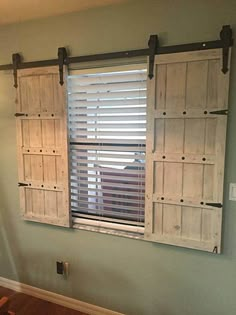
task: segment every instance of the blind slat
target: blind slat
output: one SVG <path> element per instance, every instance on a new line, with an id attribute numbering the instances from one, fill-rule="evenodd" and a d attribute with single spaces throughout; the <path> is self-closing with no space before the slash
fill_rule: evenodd
<path id="1" fill-rule="evenodd" d="M 91 121 L 89 122 L 106 121 L 114 122 L 119 121 L 117 122 L 126 121 L 146 121 L 146 116 L 144 113 L 143 115 L 129 116 L 122 114 L 115 116 L 93 116 L 95 117 L 87 116 L 81 116 L 73 114 L 69 114 L 69 121 L 76 121 L 81 122 Z"/>
<path id="2" fill-rule="evenodd" d="M 93 178 L 97 179 L 101 179 L 113 181 L 116 180 L 120 180 L 120 175 L 118 172 L 119 175 L 115 176 L 99 174 L 100 175 L 94 174 L 93 173 Z M 73 170 L 71 173 L 71 181 L 72 183 L 75 177 L 75 176 L 79 174 L 81 180 L 83 180 L 88 177 L 87 174 L 80 173 Z M 131 177 L 123 176 L 122 175 L 122 180 L 129 182 L 136 182 L 137 180 L 137 178 L 135 177 L 129 176 Z M 139 178 L 140 183 L 145 182 L 145 177 L 144 175 L 140 175 Z"/>
<path id="3" fill-rule="evenodd" d="M 141 99 L 132 99 L 112 100 L 104 100 L 94 101 L 71 101 L 69 105 L 70 107 L 74 107 L 73 106 L 78 108 L 80 107 L 85 108 L 83 107 L 88 108 L 96 106 L 109 107 L 113 106 L 116 107 L 116 106 L 123 107 L 128 107 L 140 105 L 146 105 L 146 98 L 144 97 Z"/>
<path id="4" fill-rule="evenodd" d="M 70 108 L 69 106 L 70 112 L 70 114 L 89 115 L 92 119 L 97 113 L 101 118 L 102 114 L 121 114 L 123 115 L 128 113 L 134 115 L 136 114 L 137 115 L 141 114 L 146 113 L 146 109 L 144 105 L 140 105 L 143 107 L 134 107 L 128 108 L 130 107 L 124 108 L 104 108 L 98 107 L 100 108 L 95 108 L 83 109 L 74 107 Z"/>
<path id="5" fill-rule="evenodd" d="M 126 204 L 127 203 L 133 204 L 138 202 L 143 208 L 144 202 L 144 193 L 141 199 L 140 197 L 140 200 L 136 200 L 124 198 L 124 196 L 117 197 L 111 196 L 112 197 L 106 196 L 100 196 L 96 195 L 96 196 L 89 194 L 77 193 L 73 193 L 72 191 L 71 195 L 72 197 L 72 201 L 73 199 L 78 200 L 82 200 L 77 198 L 79 197 L 83 198 L 91 198 L 100 199 L 104 201 L 115 201 L 122 202 Z"/>
<path id="6" fill-rule="evenodd" d="M 138 98 L 145 98 L 146 96 L 146 91 L 140 90 L 142 91 L 123 91 L 104 93 L 106 92 L 96 93 L 77 93 L 69 94 L 69 101 L 80 100 L 103 99 L 113 99 Z"/>
<path id="7" fill-rule="evenodd" d="M 102 190 L 105 187 L 114 187 L 114 184 L 116 188 L 122 188 L 128 190 L 136 190 L 134 191 L 140 190 L 140 191 L 144 189 L 144 182 L 139 182 L 135 185 L 129 184 L 125 184 L 124 186 L 124 182 L 122 183 L 120 179 L 120 183 L 118 182 L 111 181 L 110 183 L 107 181 L 102 181 L 98 183 L 94 181 L 94 182 L 87 180 L 89 181 L 84 180 L 80 180 L 79 182 L 75 180 L 71 180 L 72 183 L 77 183 L 79 189 L 80 186 L 81 188 L 81 185 L 90 185 L 88 188 L 88 192 L 91 186 L 99 187 L 100 186 Z M 114 195 L 116 191 L 114 188 Z M 88 178 L 92 178 L 92 176 Z"/>
<path id="8" fill-rule="evenodd" d="M 99 75 L 101 76 L 95 75 L 73 75 L 69 76 L 68 80 L 69 84 L 80 85 L 100 84 L 102 83 L 127 82 L 146 81 L 147 75 L 146 71 L 142 71 L 135 73 L 136 72 L 124 73 L 120 72 L 115 74 L 114 73 L 109 75 L 105 73 L 104 75 Z"/>
<path id="9" fill-rule="evenodd" d="M 143 155 L 139 154 L 135 154 L 130 155 L 122 153 L 121 152 L 118 156 L 117 152 L 115 155 L 111 150 L 111 153 L 105 153 L 101 152 L 97 153 L 95 152 L 91 152 L 91 150 L 90 149 L 88 153 L 86 152 L 82 152 L 74 150 L 72 150 L 72 156 L 75 157 L 75 156 L 82 157 L 102 158 L 107 158 L 116 159 L 128 159 L 133 160 L 134 158 L 137 159 L 143 159 L 144 157 Z M 99 151 L 99 148 L 98 149 Z"/>
<path id="10" fill-rule="evenodd" d="M 80 93 L 78 92 L 94 93 L 99 92 L 97 93 L 106 92 L 118 91 L 135 90 L 145 90 L 146 88 L 146 83 L 145 81 L 127 82 L 118 82 L 105 84 L 101 84 L 83 85 L 74 84 L 73 81 L 69 81 L 69 85 L 70 93 Z"/>

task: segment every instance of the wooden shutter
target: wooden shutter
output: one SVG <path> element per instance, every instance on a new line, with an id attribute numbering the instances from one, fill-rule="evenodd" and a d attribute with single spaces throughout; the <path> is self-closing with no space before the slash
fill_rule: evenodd
<path id="1" fill-rule="evenodd" d="M 227 115 L 223 115 L 228 106 L 228 95 L 229 73 L 223 74 L 221 70 L 222 66 L 222 49 L 211 50 L 161 55 L 155 57 L 154 79 L 148 81 L 147 154 L 145 224 L 145 239 L 153 241 L 219 253 L 221 244 L 221 229 L 223 194 L 224 162 Z"/>
<path id="2" fill-rule="evenodd" d="M 69 199 L 68 153 L 67 132 L 67 107 L 66 84 L 62 86 L 59 83 L 58 66 L 50 67 L 18 70 L 18 83 L 16 107 L 17 140 L 18 148 L 18 166 L 20 198 L 21 210 L 24 218 L 28 220 L 63 226 L 70 226 Z"/>

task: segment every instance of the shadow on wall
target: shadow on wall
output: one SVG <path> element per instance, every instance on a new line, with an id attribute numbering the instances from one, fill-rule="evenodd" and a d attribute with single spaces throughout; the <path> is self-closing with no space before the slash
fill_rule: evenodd
<path id="1" fill-rule="evenodd" d="M 12 234 L 13 229 L 11 224 L 9 220 L 4 214 L 6 212 L 6 208 L 3 205 L 4 194 L 2 193 L 1 193 L 0 224 L 0 276 L 2 270 L 5 277 L 8 273 L 10 277 L 13 273 L 16 279 L 18 279 L 17 269 L 16 268 L 15 259 L 18 255 L 17 251 L 17 247 L 13 238 L 15 238 L 15 236 L 13 232 Z M 0 186 L 0 191 L 2 192 L 1 185 Z"/>
<path id="2" fill-rule="evenodd" d="M 15 128 L 13 128 L 14 120 L 14 93 L 12 93 L 12 74 L 1 72 L 0 77 L 1 94 L 0 97 L 0 143 L 1 148 L 0 159 L 0 174 L 1 172 L 0 181 L 0 276 L 3 275 L 10 278 L 14 277 L 14 280 L 18 280 L 18 277 L 16 265 L 16 260 L 19 257 L 17 241 L 17 232 L 13 224 L 12 217 L 15 212 L 15 207 L 14 202 L 16 199 L 13 195 L 16 190 L 12 185 L 13 181 L 15 186 L 16 184 L 15 180 L 16 176 L 14 167 L 9 167 L 10 163 L 12 160 L 15 149 Z M 12 94 L 12 98 L 8 96 Z M 9 179 L 6 178 L 10 175 Z"/>

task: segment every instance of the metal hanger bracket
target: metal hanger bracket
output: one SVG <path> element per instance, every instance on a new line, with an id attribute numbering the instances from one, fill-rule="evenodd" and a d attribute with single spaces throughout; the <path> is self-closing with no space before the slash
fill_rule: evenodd
<path id="1" fill-rule="evenodd" d="M 59 81 L 60 85 L 63 85 L 64 84 L 64 80 L 63 67 L 66 63 L 67 56 L 67 52 L 65 47 L 62 47 L 58 48 L 58 55 L 59 71 L 59 75 L 60 79 Z"/>
<path id="2" fill-rule="evenodd" d="M 220 33 L 220 38 L 222 42 L 223 46 L 222 51 L 223 62 L 222 67 L 222 71 L 225 75 L 228 72 L 229 68 L 228 69 L 229 57 L 229 49 L 233 44 L 233 36 L 232 27 L 231 29 L 230 25 L 224 25 Z"/>
<path id="3" fill-rule="evenodd" d="M 15 89 L 16 88 L 18 87 L 17 76 L 17 69 L 18 69 L 21 62 L 21 57 L 19 53 L 16 53 L 12 55 L 13 69 L 14 85 Z"/>
<path id="4" fill-rule="evenodd" d="M 156 52 L 157 54 L 157 49 L 159 45 L 158 35 L 151 35 L 149 39 L 148 45 L 149 47 L 149 73 L 148 75 L 149 79 L 152 79 L 154 75 L 154 71 L 155 57 Z"/>

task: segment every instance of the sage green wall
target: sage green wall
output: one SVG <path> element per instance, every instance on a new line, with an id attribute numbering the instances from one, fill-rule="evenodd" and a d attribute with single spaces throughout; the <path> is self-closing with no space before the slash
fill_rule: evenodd
<path id="1" fill-rule="evenodd" d="M 233 57 L 232 67 L 230 105 L 226 167 L 223 248 L 223 254 L 218 256 L 202 252 L 161 245 L 135 240 L 89 232 L 59 228 L 40 224 L 23 222 L 19 215 L 19 199 L 17 187 L 17 173 L 14 110 L 14 90 L 12 86 L 12 76 L 8 73 L 0 73 L 0 145 L 1 149 L 0 160 L 0 276 L 15 280 L 131 315 L 236 315 L 236 203 L 227 200 L 229 182 L 236 182 L 236 95 L 236 58 Z M 142 1 L 138 0 L 119 5 L 90 10 L 75 14 L 0 27 L 0 64 L 9 63 L 13 52 L 22 52 L 26 60 L 33 60 L 55 58 L 58 46 L 68 46 L 72 55 L 80 55 L 139 48 L 145 47 L 150 34 L 158 33 L 163 45 L 216 39 L 222 24 L 231 24 L 236 32 L 236 0 L 170 0 Z M 71 274 L 67 281 L 61 279 L 55 272 L 55 261 L 58 259 L 68 260 L 71 265 Z"/>

